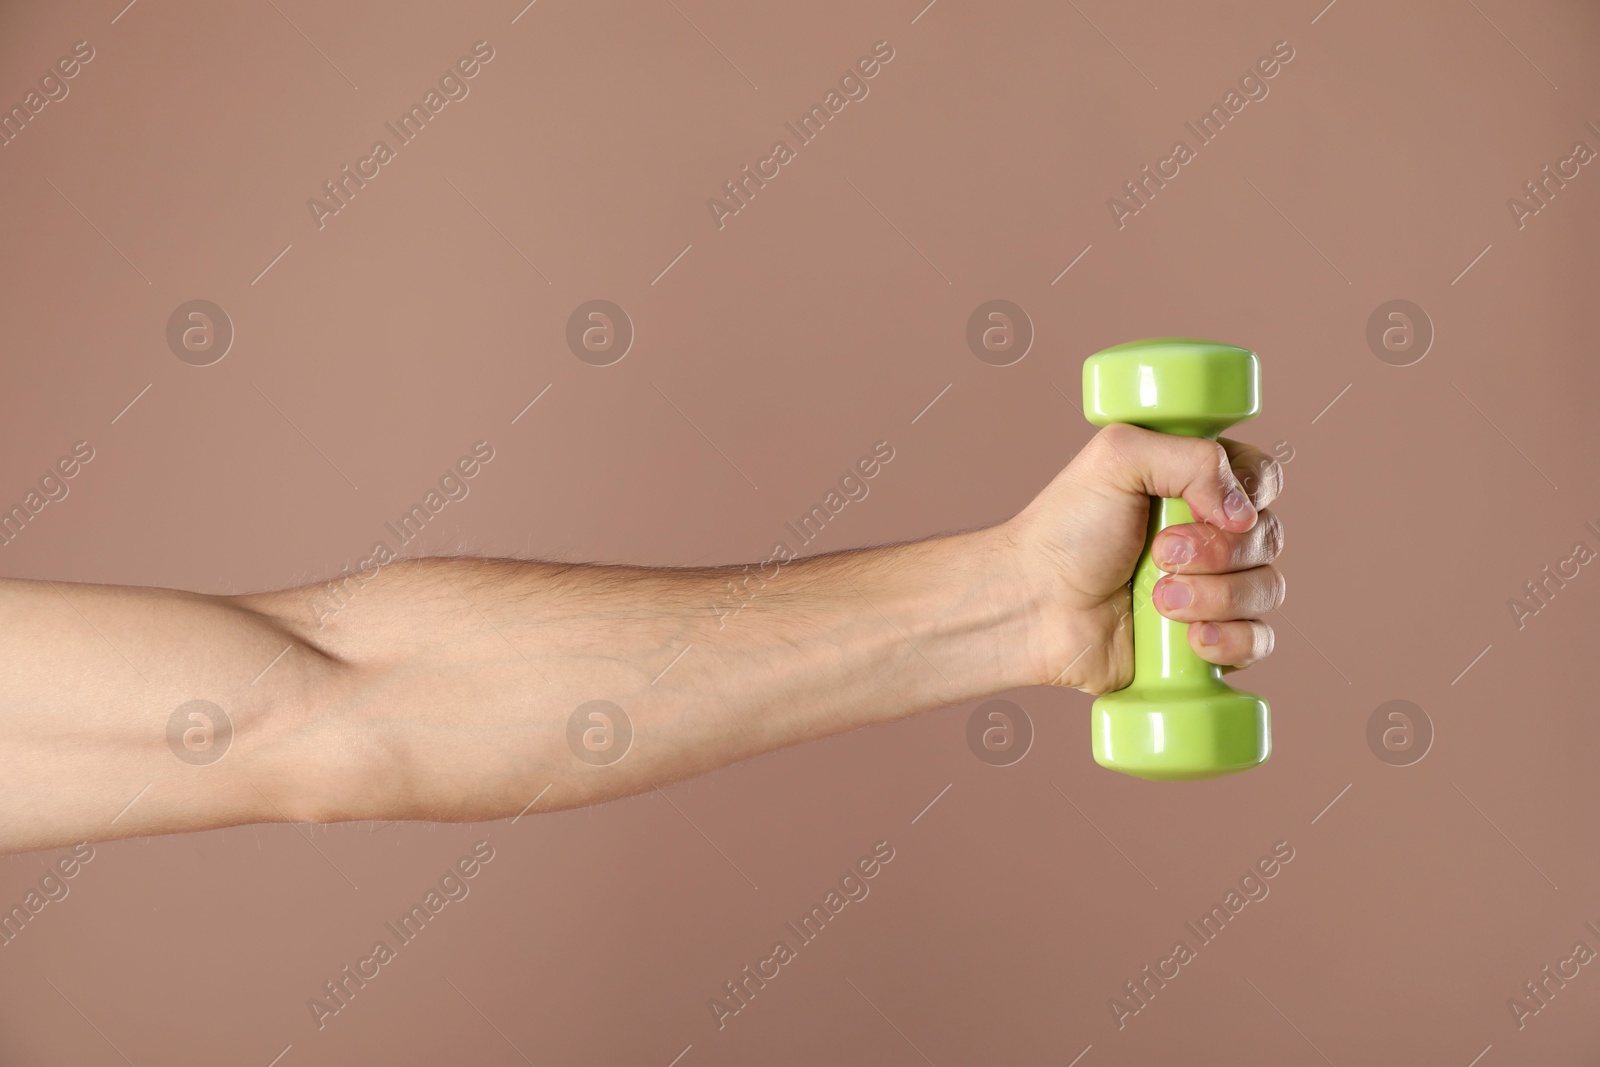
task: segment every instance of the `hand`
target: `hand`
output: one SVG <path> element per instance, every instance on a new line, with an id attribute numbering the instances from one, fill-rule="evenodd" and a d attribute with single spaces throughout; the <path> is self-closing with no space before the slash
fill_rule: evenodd
<path id="1" fill-rule="evenodd" d="M 1028 507 L 1004 525 L 1020 551 L 1025 587 L 1044 597 L 1030 649 L 1034 682 L 1077 688 L 1097 695 L 1129 685 L 1133 670 L 1129 583 L 1145 542 L 1150 497 L 1183 498 L 1199 521 L 1168 527 L 1155 538 L 1154 559 L 1166 573 L 1151 590 L 1155 607 L 1165 617 L 1187 623 L 1189 645 L 1203 660 L 1230 668 L 1248 667 L 1273 651 L 1274 630 L 1260 618 L 1283 603 L 1286 582 L 1272 562 L 1283 548 L 1283 525 L 1266 507 L 1281 490 L 1282 470 L 1277 462 L 1254 447 L 1224 438 L 1219 442 L 1161 434 L 1131 426 L 1115 425 L 1102 429 Z"/>

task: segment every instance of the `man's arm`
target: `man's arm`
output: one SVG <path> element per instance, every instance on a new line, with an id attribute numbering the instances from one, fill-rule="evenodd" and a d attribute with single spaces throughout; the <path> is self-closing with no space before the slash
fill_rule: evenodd
<path id="1" fill-rule="evenodd" d="M 745 586 L 730 612 L 728 581 L 742 583 L 743 568 L 667 569 L 474 559 L 425 559 L 387 564 L 331 614 L 317 606 L 317 586 L 228 598 L 154 589 L 18 580 L 0 582 L 0 835 L 0 852 L 254 822 L 419 819 L 476 821 L 569 807 L 627 795 L 777 748 L 1025 685 L 1060 683 L 1099 692 L 1126 684 L 1129 665 L 1126 583 L 1142 543 L 1147 495 L 1185 496 L 1196 514 L 1214 518 L 1162 536 L 1194 541 L 1192 608 L 1166 614 L 1195 620 L 1190 641 L 1212 661 L 1245 665 L 1270 649 L 1270 630 L 1254 619 L 1281 599 L 1282 583 L 1267 561 L 1277 552 L 1276 522 L 1232 502 L 1240 484 L 1218 446 L 1112 427 L 1015 520 L 986 529 L 790 562 Z M 1252 449 L 1229 446 L 1258 507 L 1276 491 L 1277 476 Z M 1199 645 L 1204 619 L 1226 638 Z"/>
<path id="2" fill-rule="evenodd" d="M 1 658 L 10 694 L 5 718 L 0 839 L 12 850 L 259 821 L 377 819 L 487 820 L 516 814 L 547 788 L 535 810 L 572 807 L 644 790 L 769 750 L 1025 684 L 1030 606 L 1005 571 L 1009 556 L 993 530 L 790 562 L 732 614 L 724 608 L 736 570 L 577 566 L 500 560 L 426 559 L 390 563 L 317 627 L 314 586 L 241 597 L 210 597 L 153 589 L 12 580 L 0 587 L 0 632 L 30 635 Z M 608 700 L 627 717 L 580 718 L 577 750 L 569 740 L 569 720 L 581 705 Z M 222 708 L 225 720 L 203 705 L 168 721 L 194 699 Z"/>

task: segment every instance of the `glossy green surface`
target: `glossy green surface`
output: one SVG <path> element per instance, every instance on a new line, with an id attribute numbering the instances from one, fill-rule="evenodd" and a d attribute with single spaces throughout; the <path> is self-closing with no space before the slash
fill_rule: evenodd
<path id="1" fill-rule="evenodd" d="M 1151 601 L 1151 589 L 1163 574 L 1151 555 L 1151 540 L 1164 526 L 1194 521 L 1184 501 L 1152 499 L 1149 532 L 1132 581 L 1135 678 L 1127 688 L 1098 697 L 1092 709 L 1093 757 L 1104 767 L 1152 780 L 1188 780 L 1218 776 L 1257 766 L 1271 754 L 1268 703 L 1255 695 L 1235 690 L 1222 681 L 1222 669 L 1201 659 L 1188 645 L 1187 625 L 1161 617 Z M 1084 365 L 1084 411 L 1097 426 L 1123 421 L 1166 433 L 1213 438 L 1232 425 L 1259 413 L 1259 364 L 1253 352 L 1233 346 L 1192 339 L 1163 338 L 1118 345 L 1090 357 Z"/>
<path id="2" fill-rule="evenodd" d="M 1167 433 L 1214 438 L 1228 427 L 1259 414 L 1259 362 L 1253 352 L 1232 345 L 1186 338 L 1160 338 L 1117 345 L 1089 357 L 1084 364 L 1084 408 L 1087 419 L 1094 424 L 1128 423 Z"/>

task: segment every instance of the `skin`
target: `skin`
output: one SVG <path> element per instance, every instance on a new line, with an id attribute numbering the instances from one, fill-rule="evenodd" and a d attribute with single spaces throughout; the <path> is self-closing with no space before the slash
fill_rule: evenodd
<path id="1" fill-rule="evenodd" d="M 1143 545 L 1149 496 L 1183 497 L 1202 521 L 1162 531 L 1155 558 L 1173 560 L 1153 594 L 1163 615 L 1189 623 L 1189 644 L 1209 662 L 1243 668 L 1271 653 L 1274 632 L 1260 617 L 1283 602 L 1284 580 L 1272 563 L 1284 544 L 1281 524 L 1266 507 L 1282 487 L 1279 464 L 1245 443 L 1201 441 L 1115 425 L 1102 430 L 1022 512 L 993 527 L 788 562 L 735 613 L 717 610 L 744 568 L 651 568 L 452 558 L 395 561 L 348 594 L 337 612 L 318 611 L 321 584 L 242 596 L 210 596 L 172 590 L 25 580 L 0 580 L 0 852 L 259 822 L 373 820 L 481 821 L 597 803 L 666 784 L 775 749 L 1024 686 L 1055 684 L 1097 694 L 1127 686 L 1133 672 L 1128 583 Z M 633 732 L 625 757 L 601 767 L 576 758 L 567 731 L 576 708 L 599 698 L 623 708 Z M 199 698 L 224 708 L 233 731 L 224 757 L 203 765 L 176 758 L 167 736 L 174 709 Z"/>

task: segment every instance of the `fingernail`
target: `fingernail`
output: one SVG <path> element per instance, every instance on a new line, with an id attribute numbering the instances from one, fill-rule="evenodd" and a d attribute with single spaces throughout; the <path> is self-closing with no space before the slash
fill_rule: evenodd
<path id="1" fill-rule="evenodd" d="M 1234 488 L 1228 492 L 1223 502 L 1223 507 L 1226 514 L 1230 519 L 1238 520 L 1249 515 L 1252 509 L 1247 497 L 1240 489 Z"/>
<path id="2" fill-rule="evenodd" d="M 1165 563 L 1169 565 L 1180 565 L 1188 562 L 1194 557 L 1194 545 L 1190 539 L 1181 535 L 1173 534 L 1164 539 L 1164 549 Z"/>
<path id="3" fill-rule="evenodd" d="M 1199 632 L 1199 640 L 1202 645 L 1209 646 L 1214 646 L 1220 641 L 1220 629 L 1215 623 L 1206 623 L 1201 628 Z"/>
<path id="4" fill-rule="evenodd" d="M 1161 593 L 1163 606 L 1169 609 L 1181 609 L 1188 606 L 1192 600 L 1192 591 L 1186 583 L 1168 581 L 1163 584 Z"/>

